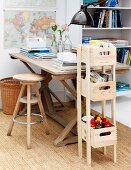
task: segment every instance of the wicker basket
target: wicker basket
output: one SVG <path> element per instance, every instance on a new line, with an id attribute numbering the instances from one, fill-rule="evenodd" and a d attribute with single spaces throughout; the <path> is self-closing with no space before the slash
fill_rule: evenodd
<path id="1" fill-rule="evenodd" d="M 2 105 L 3 113 L 11 115 L 11 113 L 12 115 L 17 101 L 17 100 L 21 87 L 21 85 L 19 81 L 12 79 L 14 78 L 8 77 L 10 78 L 5 78 L 0 80 L 1 96 L 2 101 Z M 22 104 L 20 104 L 20 110 L 22 109 L 24 105 Z"/>

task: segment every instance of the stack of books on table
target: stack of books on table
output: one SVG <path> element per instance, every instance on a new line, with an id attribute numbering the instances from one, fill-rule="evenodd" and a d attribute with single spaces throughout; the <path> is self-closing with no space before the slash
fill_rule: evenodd
<path id="1" fill-rule="evenodd" d="M 55 54 L 51 52 L 50 51 L 48 48 L 20 48 L 20 53 L 22 53 L 26 54 L 30 57 L 36 59 L 45 59 L 52 58 L 56 58 L 56 54 Z"/>
<path id="2" fill-rule="evenodd" d="M 77 65 L 76 54 L 75 53 L 67 52 L 62 52 L 64 53 L 59 53 L 57 54 L 57 58 L 54 62 L 54 66 L 63 71 L 70 70 L 76 70 L 77 69 Z M 85 65 L 83 62 L 82 67 L 82 69 L 85 69 Z"/>
<path id="3" fill-rule="evenodd" d="M 68 70 L 66 71 L 71 70 L 76 70 L 77 68 L 77 63 L 69 62 L 65 61 L 61 61 L 57 59 L 54 61 L 54 66 L 63 71 L 64 71 Z M 84 62 L 82 65 L 82 69 L 85 69 L 86 68 Z"/>
<path id="4" fill-rule="evenodd" d="M 45 48 L 20 48 L 20 52 L 23 53 L 28 54 L 41 53 L 45 53 L 49 52 L 49 49 Z"/>

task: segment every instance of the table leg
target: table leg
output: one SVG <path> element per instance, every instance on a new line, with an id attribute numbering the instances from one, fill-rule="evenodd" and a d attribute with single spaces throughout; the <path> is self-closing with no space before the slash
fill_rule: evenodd
<path id="1" fill-rule="evenodd" d="M 61 106 L 65 107 L 64 103 L 60 100 L 54 92 L 50 89 L 49 89 L 51 94 L 61 105 Z"/>
<path id="2" fill-rule="evenodd" d="M 53 119 L 63 126 L 66 127 L 67 127 L 70 122 L 65 121 L 61 116 L 57 115 L 54 105 L 52 100 L 50 91 L 48 87 L 48 85 L 52 78 L 51 79 L 51 75 L 47 75 L 46 73 L 42 71 L 42 75 L 45 75 L 43 76 L 48 78 L 47 79 L 45 78 L 46 79 L 42 82 L 41 87 L 42 87 L 41 91 L 41 95 L 43 104 L 45 111 L 46 114 Z M 72 133 L 77 134 L 77 132 L 76 127 L 74 127 L 76 123 L 76 121 L 72 128 L 71 127 L 68 133 L 71 131 Z"/>
<path id="3" fill-rule="evenodd" d="M 70 139 L 71 138 L 64 140 L 72 129 L 76 124 L 77 120 L 77 119 L 76 115 L 68 124 L 61 133 L 58 138 L 54 141 L 54 145 L 57 146 L 62 146 L 70 143 L 74 143 L 78 142 L 78 138 L 76 137 L 72 137 L 74 138 Z"/>

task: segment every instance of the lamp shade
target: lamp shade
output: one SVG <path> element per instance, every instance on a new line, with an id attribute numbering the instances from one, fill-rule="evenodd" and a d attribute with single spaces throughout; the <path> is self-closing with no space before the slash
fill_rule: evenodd
<path id="1" fill-rule="evenodd" d="M 93 18 L 92 17 L 88 11 L 87 13 L 87 6 L 83 6 L 85 7 L 81 6 L 81 10 L 76 13 L 73 17 L 70 24 L 83 25 L 93 26 L 94 24 Z"/>

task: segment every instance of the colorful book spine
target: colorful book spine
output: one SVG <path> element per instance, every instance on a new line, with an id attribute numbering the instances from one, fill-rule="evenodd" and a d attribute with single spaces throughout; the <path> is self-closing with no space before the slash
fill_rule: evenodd
<path id="1" fill-rule="evenodd" d="M 112 10 L 109 10 L 108 21 L 108 28 L 112 28 Z"/>
<path id="2" fill-rule="evenodd" d="M 114 18 L 115 22 L 114 23 L 114 27 L 117 28 L 117 10 L 115 10 L 114 13 Z"/>
<path id="3" fill-rule="evenodd" d="M 107 0 L 105 4 L 106 7 L 116 7 L 118 4 L 118 0 Z"/>
<path id="4" fill-rule="evenodd" d="M 103 10 L 100 23 L 100 28 L 104 27 L 103 26 L 103 23 L 105 18 L 105 14 L 106 10 Z"/>
<path id="5" fill-rule="evenodd" d="M 101 22 L 102 16 L 102 12 L 100 12 L 99 20 L 98 24 L 98 28 L 101 28 Z"/>
<path id="6" fill-rule="evenodd" d="M 121 49 L 118 49 L 117 52 L 117 61 L 121 63 L 128 64 L 126 65 L 131 65 L 131 52 L 125 48 Z"/>
<path id="7" fill-rule="evenodd" d="M 107 9 L 106 14 L 106 28 L 108 28 L 108 19 L 109 11 Z"/>

